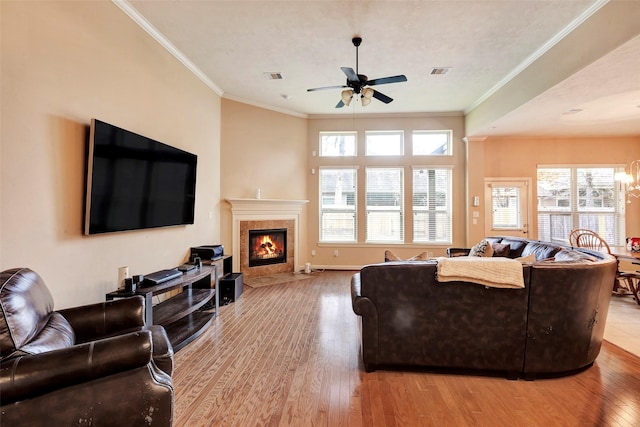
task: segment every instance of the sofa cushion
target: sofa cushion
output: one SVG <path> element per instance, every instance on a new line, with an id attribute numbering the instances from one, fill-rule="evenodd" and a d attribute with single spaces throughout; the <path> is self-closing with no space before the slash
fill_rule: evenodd
<path id="1" fill-rule="evenodd" d="M 482 239 L 479 243 L 472 247 L 469 253 L 469 256 L 482 257 L 491 257 L 494 252 L 490 242 L 486 239 Z"/>
<path id="2" fill-rule="evenodd" d="M 18 268 L 3 271 L 0 276 L 0 359 L 11 355 L 18 349 L 38 336 L 49 322 L 53 309 L 53 299 L 44 282 L 38 274 L 27 268 Z"/>
<path id="3" fill-rule="evenodd" d="M 509 244 L 510 248 L 510 252 L 509 257 L 512 258 L 517 258 L 523 256 L 523 251 L 528 242 L 523 240 L 503 238 L 500 243 L 505 244 Z"/>
<path id="4" fill-rule="evenodd" d="M 531 254 L 535 254 L 537 260 L 541 260 L 549 258 L 552 258 L 563 248 L 556 246 L 540 242 L 531 242 L 527 244 L 522 253 L 521 256 L 525 256 Z"/>

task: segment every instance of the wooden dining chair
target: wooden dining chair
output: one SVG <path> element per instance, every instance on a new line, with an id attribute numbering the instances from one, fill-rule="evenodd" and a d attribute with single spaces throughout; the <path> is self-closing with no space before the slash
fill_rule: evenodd
<path id="1" fill-rule="evenodd" d="M 571 231 L 569 237 L 569 245 L 573 247 L 577 247 L 578 245 L 577 240 L 578 236 L 584 232 L 593 233 L 591 230 L 586 229 L 576 228 Z"/>
<path id="2" fill-rule="evenodd" d="M 620 276 L 624 279 L 628 289 L 638 305 L 640 305 L 640 273 L 636 272 L 619 272 Z"/>
<path id="3" fill-rule="evenodd" d="M 618 262 L 615 279 L 613 287 L 613 293 L 620 295 L 631 294 L 640 305 L 640 297 L 638 288 L 640 281 L 640 273 L 636 272 L 621 272 L 619 269 L 619 262 Z M 570 234 L 570 240 L 575 238 L 575 246 L 605 252 L 611 255 L 611 249 L 607 242 L 597 233 L 591 230 L 577 229 Z"/>
<path id="4" fill-rule="evenodd" d="M 575 246 L 595 250 L 606 252 L 611 254 L 610 248 L 607 242 L 597 233 L 593 231 L 587 230 L 582 230 L 575 236 L 576 242 Z"/>

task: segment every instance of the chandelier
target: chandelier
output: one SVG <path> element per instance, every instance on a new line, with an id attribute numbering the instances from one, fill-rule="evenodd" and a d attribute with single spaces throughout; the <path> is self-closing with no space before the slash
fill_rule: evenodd
<path id="1" fill-rule="evenodd" d="M 341 98 L 343 103 L 347 106 L 349 106 L 353 98 L 354 94 L 358 94 L 361 96 L 361 100 L 362 106 L 366 106 L 370 103 L 374 93 L 374 89 L 366 87 L 362 89 L 360 94 L 360 91 L 356 92 L 352 89 L 346 89 L 341 92 Z"/>
<path id="2" fill-rule="evenodd" d="M 627 203 L 631 203 L 631 197 L 636 198 L 640 198 L 640 160 L 635 160 L 630 163 L 628 169 L 623 172 L 619 172 L 615 174 L 615 179 L 618 183 L 618 188 L 626 194 Z"/>

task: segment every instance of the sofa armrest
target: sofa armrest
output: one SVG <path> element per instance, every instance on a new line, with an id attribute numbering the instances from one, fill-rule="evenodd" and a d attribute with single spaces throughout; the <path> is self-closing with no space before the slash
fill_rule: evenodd
<path id="1" fill-rule="evenodd" d="M 144 327 L 144 330 L 149 330 L 152 334 L 153 355 L 152 358 L 153 363 L 160 369 L 170 376 L 173 374 L 174 354 L 173 348 L 163 326 L 159 325 L 150 325 Z"/>
<path id="2" fill-rule="evenodd" d="M 352 276 L 351 285 L 352 307 L 355 314 L 362 316 L 368 316 L 375 317 L 377 322 L 377 311 L 373 303 L 370 298 L 361 296 L 361 278 L 360 273 L 357 273 Z"/>
<path id="3" fill-rule="evenodd" d="M 148 365 L 151 360 L 152 343 L 150 331 L 141 331 L 34 355 L 22 356 L 3 361 L 0 365 L 0 388 L 2 392 L 2 405 L 39 396 L 57 390 Z"/>
<path id="4" fill-rule="evenodd" d="M 361 330 L 362 336 L 362 354 L 366 372 L 370 372 L 376 369 L 379 343 L 378 342 L 378 311 L 374 303 L 370 298 L 361 296 L 361 274 L 357 273 L 352 276 L 351 284 L 352 307 L 355 314 L 361 316 L 362 326 Z"/>
<path id="5" fill-rule="evenodd" d="M 356 311 L 356 307 L 355 306 L 357 299 L 361 297 L 361 279 L 359 273 L 355 273 L 351 279 L 351 295 L 354 312 L 359 315 L 362 313 Z"/>
<path id="6" fill-rule="evenodd" d="M 449 257 L 468 256 L 470 252 L 471 248 L 447 248 L 446 251 L 447 256 Z"/>
<path id="7" fill-rule="evenodd" d="M 76 335 L 76 343 L 88 342 L 97 338 L 105 337 L 121 331 L 125 331 L 137 327 L 145 326 L 144 316 L 145 310 L 143 296 L 135 296 L 131 297 L 66 309 L 58 311 L 71 325 Z"/>

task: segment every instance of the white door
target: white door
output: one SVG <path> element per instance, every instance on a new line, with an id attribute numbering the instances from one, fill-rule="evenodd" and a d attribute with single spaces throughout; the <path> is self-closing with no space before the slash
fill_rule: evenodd
<path id="1" fill-rule="evenodd" d="M 531 218 L 530 207 L 530 188 L 531 180 L 527 178 L 511 178 L 507 179 L 487 178 L 485 182 L 485 235 L 490 236 L 494 235 L 522 237 L 529 238 L 529 219 Z"/>

